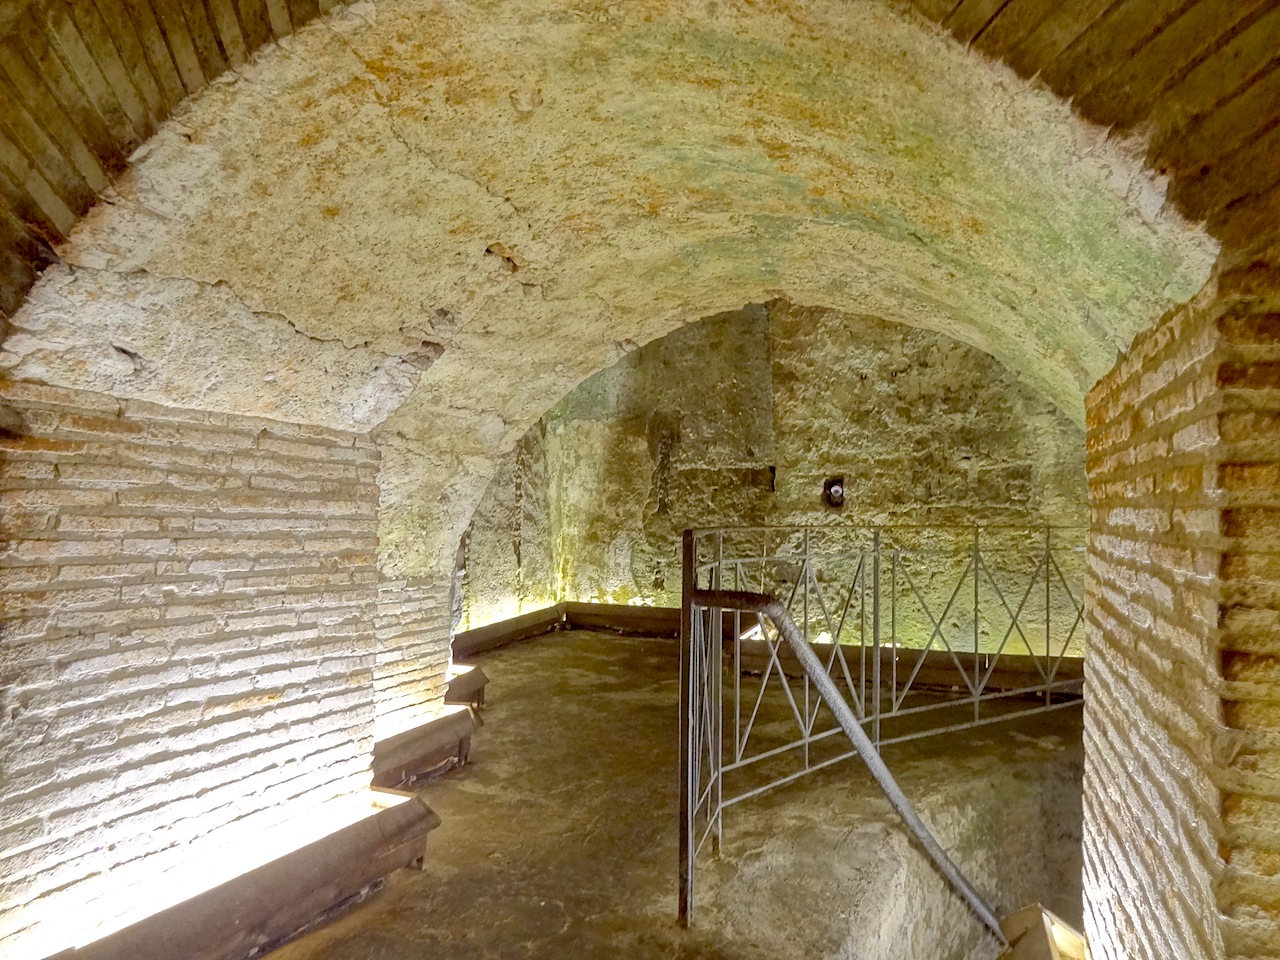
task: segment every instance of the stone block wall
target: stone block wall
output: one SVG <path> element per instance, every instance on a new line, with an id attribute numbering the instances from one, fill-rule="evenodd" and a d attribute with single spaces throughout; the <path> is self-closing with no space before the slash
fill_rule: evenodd
<path id="1" fill-rule="evenodd" d="M 39 956 L 47 939 L 84 933 L 71 927 L 108 916 L 135 880 L 152 879 L 182 862 L 189 843 L 218 831 L 295 816 L 368 787 L 378 691 L 385 689 L 399 708 L 442 678 L 448 654 L 448 606 L 429 588 L 402 584 L 394 607 L 379 603 L 377 559 L 378 451 L 367 436 L 222 414 L 183 410 L 12 381 L 0 381 L 0 402 L 11 409 L 0 442 L 0 493 L 4 541 L 0 562 L 3 638 L 0 644 L 0 939 L 14 956 Z M 391 658 L 423 655 L 406 673 L 397 672 Z M 375 666 L 375 636 L 396 641 Z"/>
<path id="2" fill-rule="evenodd" d="M 579 385 L 528 432 L 485 492 L 465 539 L 464 624 L 476 627 L 518 612 L 501 603 L 519 597 L 527 610 L 558 600 L 679 604 L 681 532 L 687 527 L 925 525 L 938 528 L 921 547 L 958 559 L 957 577 L 967 560 L 974 526 L 1066 527 L 1056 542 L 1080 544 L 1087 512 L 1081 428 L 985 353 L 939 333 L 876 319 L 775 301 L 704 319 L 638 349 Z M 1016 550 L 990 554 L 1004 590 L 1021 596 L 1042 534 Z M 847 502 L 835 512 L 822 499 L 825 478 L 843 476 Z M 951 586 L 939 583 L 935 607 L 945 607 Z M 1067 573 L 1078 596 L 1078 562 Z"/>
<path id="3" fill-rule="evenodd" d="M 1099 960 L 1275 956 L 1280 943 L 1280 742 L 1275 735 L 1280 714 L 1280 569 L 1275 562 L 1280 540 L 1280 318 L 1263 273 L 1233 272 L 1134 342 L 1131 351 L 1089 396 L 1087 433 L 1090 498 L 1085 803 L 1085 902 L 1092 952 Z"/>
<path id="4" fill-rule="evenodd" d="M 1222 410 L 1217 421 L 1221 451 L 1216 478 L 1223 503 L 1221 526 L 1224 547 L 1218 641 L 1224 733 L 1213 754 L 1223 794 L 1221 850 L 1224 866 L 1217 893 L 1227 956 L 1272 957 L 1280 955 L 1280 271 L 1254 270 L 1224 279 L 1223 310 L 1217 321 L 1222 361 L 1216 372 Z"/>

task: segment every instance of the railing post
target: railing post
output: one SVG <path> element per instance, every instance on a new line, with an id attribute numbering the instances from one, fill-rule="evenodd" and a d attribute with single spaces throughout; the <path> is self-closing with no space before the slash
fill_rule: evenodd
<path id="1" fill-rule="evenodd" d="M 696 587 L 695 544 L 693 530 L 685 530 L 683 534 L 680 657 L 680 730 L 678 747 L 680 788 L 678 801 L 679 809 L 678 920 L 681 927 L 688 927 L 692 916 L 693 900 L 693 838 L 694 794 L 698 785 L 693 782 L 692 767 L 694 740 L 693 710 L 694 706 L 693 595 Z"/>
<path id="2" fill-rule="evenodd" d="M 1046 524 L 1045 533 L 1045 554 L 1044 558 L 1045 580 L 1045 676 L 1047 680 L 1053 676 L 1051 647 L 1051 565 L 1052 561 L 1051 548 L 1051 527 Z M 1052 698 L 1051 684 L 1046 683 L 1045 696 L 1045 705 L 1050 706 Z"/>
<path id="3" fill-rule="evenodd" d="M 873 705 L 872 741 L 879 750 L 881 730 L 880 716 L 881 712 L 881 609 L 881 534 L 878 528 L 873 533 L 872 594 L 872 639 L 873 645 L 871 697 Z"/>
<path id="4" fill-rule="evenodd" d="M 973 538 L 972 563 L 974 580 L 973 603 L 973 635 L 974 675 L 973 679 L 974 717 L 975 722 L 980 719 L 981 691 L 980 687 L 981 675 L 980 650 L 980 565 L 981 561 L 979 540 L 981 528 L 975 524 Z"/>
<path id="5" fill-rule="evenodd" d="M 809 597 L 810 579 L 812 575 L 810 532 L 806 526 L 803 533 L 803 557 L 802 566 L 803 588 L 802 600 L 803 608 L 803 637 L 806 643 L 811 643 L 809 627 Z M 802 733 L 804 738 L 803 747 L 803 763 L 806 770 L 810 768 L 810 736 L 811 732 L 810 715 L 810 683 L 807 673 L 803 677 L 803 718 Z"/>
<path id="6" fill-rule="evenodd" d="M 724 612 L 722 608 L 716 608 L 712 637 L 706 638 L 707 648 L 706 669 L 711 672 L 712 703 L 708 707 L 711 711 L 710 774 L 713 778 L 714 788 L 710 795 L 709 803 L 715 808 L 708 812 L 714 817 L 712 835 L 712 852 L 718 859 L 723 837 L 722 805 L 723 767 L 723 650 Z M 716 589 L 721 589 L 723 584 L 724 546 L 724 534 L 720 531 L 717 535 L 717 557 L 713 575 L 713 584 Z"/>

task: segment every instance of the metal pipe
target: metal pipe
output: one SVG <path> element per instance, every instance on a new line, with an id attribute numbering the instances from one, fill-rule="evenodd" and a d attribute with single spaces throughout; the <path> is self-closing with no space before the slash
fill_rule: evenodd
<path id="1" fill-rule="evenodd" d="M 678 749 L 680 785 L 678 799 L 679 816 L 678 921 L 682 928 L 689 925 L 693 907 L 694 858 L 696 854 L 693 839 L 693 820 L 696 807 L 692 796 L 697 787 L 691 775 L 695 733 L 691 713 L 694 685 L 693 593 L 696 587 L 695 563 L 696 559 L 695 533 L 691 530 L 685 530 L 682 541 L 683 569 L 680 652 L 680 695 L 682 706 Z"/>
<path id="2" fill-rule="evenodd" d="M 882 697 L 881 682 L 881 535 L 877 527 L 873 536 L 872 627 L 872 676 L 871 693 L 874 697 L 873 722 L 873 740 L 877 745 L 881 738 L 881 703 Z M 896 649 L 892 668 L 894 684 L 893 695 L 896 696 Z M 896 632 L 892 639 L 896 645 Z M 894 569 L 896 575 L 896 563 Z"/>
<path id="3" fill-rule="evenodd" d="M 743 592 L 695 590 L 691 601 L 700 606 L 738 609 L 761 613 L 773 621 L 876 781 L 887 799 L 915 838 L 954 889 L 1003 947 L 1008 942 L 994 913 L 933 836 L 899 786 L 816 655 L 804 638 L 784 606 L 771 596 Z"/>

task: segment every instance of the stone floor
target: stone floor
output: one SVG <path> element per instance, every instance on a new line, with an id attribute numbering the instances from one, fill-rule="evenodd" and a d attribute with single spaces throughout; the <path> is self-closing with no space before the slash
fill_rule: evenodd
<path id="1" fill-rule="evenodd" d="M 835 957 L 853 960 L 975 960 L 998 951 L 912 845 L 859 763 L 843 763 L 728 810 L 723 856 L 699 868 L 699 911 L 692 931 L 675 925 L 677 652 L 674 642 L 575 630 L 494 651 L 479 661 L 492 682 L 470 765 L 424 785 L 420 791 L 444 822 L 431 838 L 424 872 L 400 871 L 372 900 L 273 954 L 272 960 L 417 960 L 421 958 L 726 958 Z M 980 889 L 1007 911 L 1036 899 L 1079 922 L 1080 724 L 1078 707 L 1046 715 L 887 748 L 886 759 L 924 816 Z"/>

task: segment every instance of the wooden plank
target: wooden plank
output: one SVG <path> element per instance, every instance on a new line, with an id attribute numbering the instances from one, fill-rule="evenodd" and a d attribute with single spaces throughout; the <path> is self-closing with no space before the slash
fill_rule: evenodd
<path id="1" fill-rule="evenodd" d="M 1214 159 L 1255 140 L 1267 126 L 1275 123 L 1280 116 L 1280 64 L 1266 75 L 1246 88 L 1235 97 L 1205 114 L 1194 118 L 1183 127 L 1172 131 L 1158 130 L 1152 135 L 1153 146 L 1148 160 L 1154 167 L 1179 173 L 1195 171 L 1207 164 L 1212 166 Z"/>
<path id="2" fill-rule="evenodd" d="M 211 81 L 223 73 L 227 67 L 227 61 L 218 41 L 215 25 L 205 0 L 184 0 L 181 6 L 185 14 L 188 28 L 201 64 L 201 69 L 207 81 Z"/>
<path id="3" fill-rule="evenodd" d="M 0 84 L 0 123 L 13 142 L 30 160 L 73 210 L 80 212 L 88 209 L 96 199 L 97 192 L 68 159 L 46 131 L 44 127 L 28 110 L 6 77 Z"/>
<path id="4" fill-rule="evenodd" d="M 0 188 L 10 210 L 37 234 L 51 243 L 60 242 L 66 238 L 78 219 L 77 215 L 56 192 L 31 161 L 12 141 L 4 130 L 0 127 L 0 169 L 5 173 Z"/>
<path id="5" fill-rule="evenodd" d="M 100 71 L 109 84 L 116 99 L 120 103 L 140 141 L 144 142 L 154 131 L 158 123 L 158 117 L 149 111 L 143 95 L 138 88 L 93 0 L 69 3 L 78 32 L 97 63 Z M 143 73 L 149 77 L 149 71 L 144 69 Z"/>
<path id="6" fill-rule="evenodd" d="M 1152 39 L 1165 26 L 1198 0 L 1180 0 L 1176 4 L 1166 0 L 1127 0 L 1113 6 L 1094 22 L 1066 49 L 1049 62 L 1041 72 L 1041 79 L 1054 90 L 1073 92 L 1089 89 L 1100 77 L 1113 69 Z"/>
<path id="7" fill-rule="evenodd" d="M 1183 118 L 1205 113 L 1233 96 L 1257 77 L 1273 69 L 1280 54 L 1280 5 L 1253 21 L 1233 37 L 1220 49 L 1192 69 L 1182 80 L 1172 87 L 1157 100 L 1153 117 L 1169 112 Z"/>
<path id="8" fill-rule="evenodd" d="M 1252 20 L 1261 8 L 1273 5 L 1276 0 L 1201 0 L 1168 24 L 1145 45 L 1089 91 L 1077 95 L 1074 104 L 1082 114 L 1098 123 L 1130 128 L 1147 119 L 1154 98 L 1178 82 L 1229 39 L 1242 23 Z"/>
<path id="9" fill-rule="evenodd" d="M 237 6 L 248 49 L 251 54 L 272 41 L 273 35 L 270 17 L 265 0 L 237 0 Z"/>
<path id="10" fill-rule="evenodd" d="M 236 67 L 247 61 L 249 53 L 239 20 L 238 14 L 233 0 L 208 0 L 209 9 L 216 27 L 220 44 L 230 67 Z"/>
<path id="11" fill-rule="evenodd" d="M 135 127 L 128 112 L 121 104 L 93 54 L 80 34 L 67 4 L 62 2 L 52 2 L 43 9 L 44 23 L 52 43 L 106 123 L 113 138 L 127 156 L 146 139 L 142 131 Z"/>
<path id="12" fill-rule="evenodd" d="M 961 43 L 968 44 L 983 31 L 1010 0 L 964 0 L 943 20 L 943 26 Z"/>
<path id="13" fill-rule="evenodd" d="M 454 709 L 440 715 L 418 727 L 375 743 L 372 758 L 373 784 L 377 786 L 394 787 L 438 768 L 452 760 L 462 764 L 467 762 L 471 738 L 477 727 L 474 714 L 468 709 Z"/>
<path id="14" fill-rule="evenodd" d="M 1076 40 L 1105 12 L 1113 0 L 1076 0 L 1076 2 L 1060 4 L 1023 40 L 1009 50 L 1005 60 L 1022 77 L 1039 74 Z"/>
<path id="15" fill-rule="evenodd" d="M 162 121 L 186 95 L 186 90 L 154 12 L 147 0 L 120 0 L 126 19 L 135 33 L 148 68 L 159 90 L 161 103 L 159 116 Z"/>
<path id="16" fill-rule="evenodd" d="M 233 960 L 254 955 L 265 944 L 276 944 L 360 893 L 362 889 L 397 869 L 419 863 L 425 854 L 427 836 L 441 821 L 422 799 L 399 793 L 398 802 L 282 856 L 94 942 L 58 953 L 52 960 L 142 960 L 164 958 L 191 960 Z"/>
<path id="17" fill-rule="evenodd" d="M 558 605 L 527 613 L 498 623 L 456 633 L 452 641 L 452 653 L 455 660 L 465 660 L 478 653 L 503 645 L 542 634 L 557 627 L 563 622 L 565 613 L 562 606 Z"/>
<path id="18" fill-rule="evenodd" d="M 914 7 L 927 18 L 940 24 L 959 4 L 960 0 L 912 0 Z"/>
<path id="19" fill-rule="evenodd" d="M 484 706 L 485 688 L 488 682 L 488 678 L 479 667 L 465 665 L 454 662 L 452 670 L 460 671 L 447 682 L 444 700 L 445 704 L 467 704 L 479 707 Z"/>
<path id="20" fill-rule="evenodd" d="M 267 0 L 270 21 L 274 35 L 278 39 L 293 33 L 293 26 L 288 6 L 286 0 Z"/>
<path id="21" fill-rule="evenodd" d="M 319 16 L 319 8 L 317 0 L 289 0 L 291 18 L 295 30 Z"/>
<path id="22" fill-rule="evenodd" d="M 564 607 L 566 625 L 573 629 L 587 629 L 606 630 L 652 636 L 675 636 L 679 634 L 681 609 L 677 607 L 666 607 L 636 606 L 601 603 L 565 602 Z"/>
<path id="23" fill-rule="evenodd" d="M 42 127 L 54 141 L 95 193 L 99 193 L 110 184 L 110 175 L 56 99 L 12 40 L 0 41 L 0 72 L 8 83 L 3 89 L 6 97 L 25 106 L 28 111 L 41 119 Z"/>
<path id="24" fill-rule="evenodd" d="M 150 0 L 150 4 L 168 46 L 172 59 L 178 70 L 187 94 L 193 94 L 204 87 L 206 81 L 196 49 L 180 6 L 181 0 Z"/>
<path id="25" fill-rule="evenodd" d="M 94 0 L 100 18 L 112 41 L 127 73 L 141 97 L 146 109 L 151 133 L 168 113 L 168 106 L 158 81 L 154 75 L 137 31 L 132 21 L 131 11 L 124 0 Z"/>
<path id="26" fill-rule="evenodd" d="M 32 19 L 27 19 L 17 26 L 9 39 L 26 59 L 31 70 L 40 77 L 71 120 L 78 132 L 110 175 L 124 169 L 127 164 L 125 150 L 112 133 L 96 106 L 76 80 L 69 67 L 50 43 L 42 26 Z"/>
<path id="27" fill-rule="evenodd" d="M 1214 163 L 1204 175 L 1179 179 L 1172 191 L 1174 201 L 1195 219 L 1206 219 L 1213 213 L 1247 197 L 1266 194 L 1280 182 L 1280 125 L 1276 125 L 1264 132 L 1247 145 Z"/>
<path id="28" fill-rule="evenodd" d="M 1014 0 L 1005 6 L 974 43 L 975 48 L 991 57 L 1003 59 L 1005 53 L 1023 41 L 1059 6 L 1060 0 Z"/>

